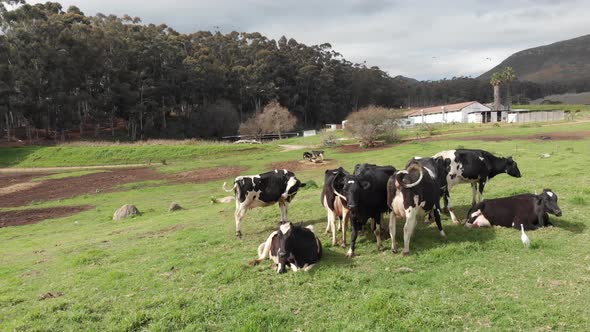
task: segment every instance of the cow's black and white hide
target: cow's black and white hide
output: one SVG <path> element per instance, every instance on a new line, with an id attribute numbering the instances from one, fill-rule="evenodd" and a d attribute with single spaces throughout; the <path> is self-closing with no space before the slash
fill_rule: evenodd
<path id="1" fill-rule="evenodd" d="M 408 255 L 410 251 L 410 241 L 417 223 L 417 218 L 424 216 L 432 212 L 437 226 L 441 235 L 446 238 L 445 232 L 442 227 L 440 216 L 440 186 L 425 168 L 417 163 L 413 163 L 405 170 L 397 171 L 394 175 L 389 178 L 387 185 L 387 202 L 392 211 L 390 214 L 389 229 L 391 238 L 391 248 L 393 252 L 397 252 L 397 247 L 395 239 L 396 231 L 396 218 L 405 218 L 406 220 L 404 227 L 404 245 L 403 254 Z"/>
<path id="2" fill-rule="evenodd" d="M 444 200 L 445 206 L 449 207 L 449 213 L 454 223 L 458 223 L 457 219 L 450 207 L 452 207 L 452 203 L 450 201 L 450 195 L 447 184 L 447 175 L 450 170 L 450 165 L 451 161 L 442 157 L 431 158 L 414 157 L 406 164 L 406 170 L 411 164 L 416 163 L 422 166 L 428 173 L 440 189 L 440 194 Z M 427 215 L 427 220 L 431 221 L 433 214 L 431 213 Z"/>
<path id="3" fill-rule="evenodd" d="M 472 188 L 472 206 L 483 199 L 483 194 L 486 183 L 495 176 L 503 173 L 507 173 L 511 176 L 519 178 L 521 175 L 516 162 L 511 157 L 505 158 L 501 157 L 497 157 L 490 153 L 483 150 L 461 149 L 438 152 L 434 157 L 441 157 L 449 161 L 449 171 L 447 175 L 447 186 L 449 193 L 455 185 L 463 183 L 470 183 Z M 458 220 L 454 217 L 453 222 L 458 224 Z M 444 207 L 451 209 L 448 204 Z"/>
<path id="4" fill-rule="evenodd" d="M 351 258 L 354 254 L 358 233 L 366 223 L 370 217 L 375 221 L 371 225 L 377 240 L 377 249 L 381 251 L 380 225 L 382 214 L 389 211 L 387 203 L 387 182 L 389 178 L 397 170 L 391 166 L 380 166 L 368 164 L 355 165 L 355 174 L 344 177 L 344 185 L 341 195 L 345 200 L 349 210 L 352 227 L 351 238 L 351 245 L 346 255 Z"/>
<path id="5" fill-rule="evenodd" d="M 332 234 L 332 246 L 337 245 L 336 232 L 342 230 L 342 247 L 346 247 L 346 236 L 347 224 L 350 214 L 347 206 L 345 197 L 342 195 L 344 184 L 344 178 L 350 174 L 346 170 L 341 167 L 325 171 L 325 175 L 324 186 L 321 195 L 321 202 L 327 213 L 327 220 L 326 233 L 331 232 Z M 338 222 L 337 229 L 336 228 L 336 222 Z"/>
<path id="6" fill-rule="evenodd" d="M 310 152 L 304 152 L 303 155 L 303 159 L 309 161 L 311 161 L 313 157 L 313 154 Z"/>
<path id="7" fill-rule="evenodd" d="M 544 189 L 542 194 L 538 195 L 528 194 L 515 195 L 515 196 L 485 200 L 475 205 L 468 213 L 466 227 L 488 227 L 495 226 L 512 227 L 520 230 L 521 223 L 525 230 L 531 230 L 540 227 L 550 226 L 548 214 L 552 214 L 556 216 L 561 216 L 562 212 L 557 203 L 558 197 L 551 189 Z"/>
<path id="8" fill-rule="evenodd" d="M 281 221 L 288 221 L 288 205 L 296 195 L 297 191 L 306 185 L 296 178 L 294 173 L 285 169 L 279 170 L 275 170 L 261 174 L 249 176 L 239 176 L 235 178 L 234 184 L 231 189 L 226 189 L 226 183 L 223 184 L 223 189 L 229 192 L 234 190 L 236 201 L 235 219 L 236 229 L 236 237 L 241 238 L 241 223 L 247 210 L 252 208 L 268 206 L 278 203 L 281 211 Z"/>
<path id="9" fill-rule="evenodd" d="M 295 271 L 302 269 L 308 272 L 314 265 L 318 263 L 322 256 L 322 246 L 320 241 L 313 231 L 313 226 L 304 227 L 300 225 L 294 225 L 289 222 L 282 222 L 277 230 L 272 232 L 265 242 L 261 243 L 258 248 L 258 258 L 249 264 L 256 265 L 265 259 L 270 258 L 277 266 L 277 273 L 284 273 L 288 267 Z"/>

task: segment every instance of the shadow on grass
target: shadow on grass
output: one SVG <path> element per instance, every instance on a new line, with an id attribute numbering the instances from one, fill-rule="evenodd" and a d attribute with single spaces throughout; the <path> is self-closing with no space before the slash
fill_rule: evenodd
<path id="1" fill-rule="evenodd" d="M 551 221 L 554 226 L 555 227 L 564 229 L 573 233 L 577 233 L 577 234 L 581 233 L 587 228 L 586 224 L 585 224 L 581 222 L 575 222 L 569 221 L 565 219 L 560 218 L 556 219 L 554 217 Z"/>
<path id="2" fill-rule="evenodd" d="M 21 162 L 28 158 L 29 155 L 33 154 L 37 151 L 45 147 L 39 146 L 0 146 L 0 167 L 10 167 L 18 165 Z"/>

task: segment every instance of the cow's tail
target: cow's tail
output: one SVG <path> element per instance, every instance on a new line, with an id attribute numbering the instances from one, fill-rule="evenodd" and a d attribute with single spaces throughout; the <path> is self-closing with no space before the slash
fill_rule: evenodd
<path id="1" fill-rule="evenodd" d="M 416 186 L 422 181 L 423 177 L 423 171 L 421 166 L 417 164 L 412 164 L 411 166 L 407 168 L 408 174 L 409 176 L 410 171 L 414 169 L 419 171 L 419 176 L 418 180 L 412 183 L 408 184 L 406 184 L 402 183 L 403 187 L 406 188 L 412 188 Z"/>
<path id="2" fill-rule="evenodd" d="M 233 187 L 229 189 L 227 187 L 226 189 L 226 184 L 228 183 L 224 182 L 222 188 L 222 189 L 227 192 L 234 192 L 237 186 L 237 182 L 234 181 L 234 183 Z"/>
<path id="3" fill-rule="evenodd" d="M 386 188 L 387 190 L 387 204 L 389 208 L 393 210 L 393 201 L 395 197 L 396 193 L 395 181 L 396 173 L 393 174 L 388 180 Z"/>

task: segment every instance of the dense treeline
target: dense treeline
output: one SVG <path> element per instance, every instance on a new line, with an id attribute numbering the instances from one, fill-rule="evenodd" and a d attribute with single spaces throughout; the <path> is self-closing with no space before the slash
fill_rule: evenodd
<path id="1" fill-rule="evenodd" d="M 308 46 L 284 37 L 277 41 L 269 39 L 259 33 L 223 33 L 199 32 L 182 35 L 166 25 L 142 25 L 139 18 L 100 15 L 86 16 L 75 6 L 64 11 L 58 2 L 32 5 L 24 4 L 15 9 L 1 12 L 0 67 L 3 124 L 8 127 L 16 116 L 29 128 L 44 128 L 47 135 L 58 138 L 74 127 L 83 135 L 90 136 L 98 132 L 99 127 L 108 127 L 114 137 L 118 126 L 125 125 L 125 133 L 132 139 L 151 137 L 210 137 L 236 133 L 239 123 L 260 110 L 267 103 L 275 99 L 297 116 L 301 127 L 315 127 L 327 122 L 341 120 L 353 109 L 373 103 L 396 107 L 401 106 L 402 97 L 396 83 L 376 67 L 370 68 L 347 61 L 327 44 Z"/>
<path id="2" fill-rule="evenodd" d="M 106 15 L 87 16 L 74 5 L 65 11 L 58 2 L 31 5 L 12 0 L 0 0 L 0 131 L 5 132 L 15 127 L 26 128 L 27 137 L 39 135 L 56 139 L 79 133 L 82 137 L 112 136 L 118 138 L 141 139 L 151 137 L 179 138 L 196 137 L 216 137 L 235 134 L 240 124 L 259 112 L 267 103 L 276 100 L 298 118 L 299 128 L 311 128 L 342 120 L 352 111 L 371 104 L 393 107 L 421 106 L 469 100 L 492 101 L 492 90 L 488 82 L 463 77 L 439 81 L 421 82 L 391 77 L 378 68 L 349 62 L 327 44 L 308 46 L 285 37 L 275 41 L 257 33 L 226 33 L 202 31 L 183 35 L 165 25 L 143 25 L 138 17 Z M 512 86 L 514 98 L 538 98 L 545 94 L 566 92 L 536 84 L 515 82 Z"/>

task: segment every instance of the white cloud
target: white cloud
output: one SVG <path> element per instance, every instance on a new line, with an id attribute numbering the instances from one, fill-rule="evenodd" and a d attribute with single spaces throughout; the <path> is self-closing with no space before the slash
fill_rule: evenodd
<path id="1" fill-rule="evenodd" d="M 97 13 L 140 16 L 146 23 L 165 23 L 182 32 L 219 29 L 223 31 L 257 31 L 277 40 L 282 34 L 307 44 L 328 42 L 348 59 L 355 62 L 367 61 L 367 65 L 377 65 L 394 76 L 399 74 L 420 79 L 435 79 L 463 75 L 478 75 L 491 68 L 516 51 L 590 33 L 585 15 L 590 9 L 590 2 L 574 0 L 568 1 L 499 0 L 495 1 L 475 0 L 443 1 L 432 0 L 416 1 L 378 0 L 374 1 L 356 0 L 313 0 L 287 1 L 265 0 L 243 1 L 209 0 L 193 1 L 188 0 L 161 2 L 130 0 L 73 0 L 61 2 L 66 9 L 72 3 L 89 15 Z"/>

